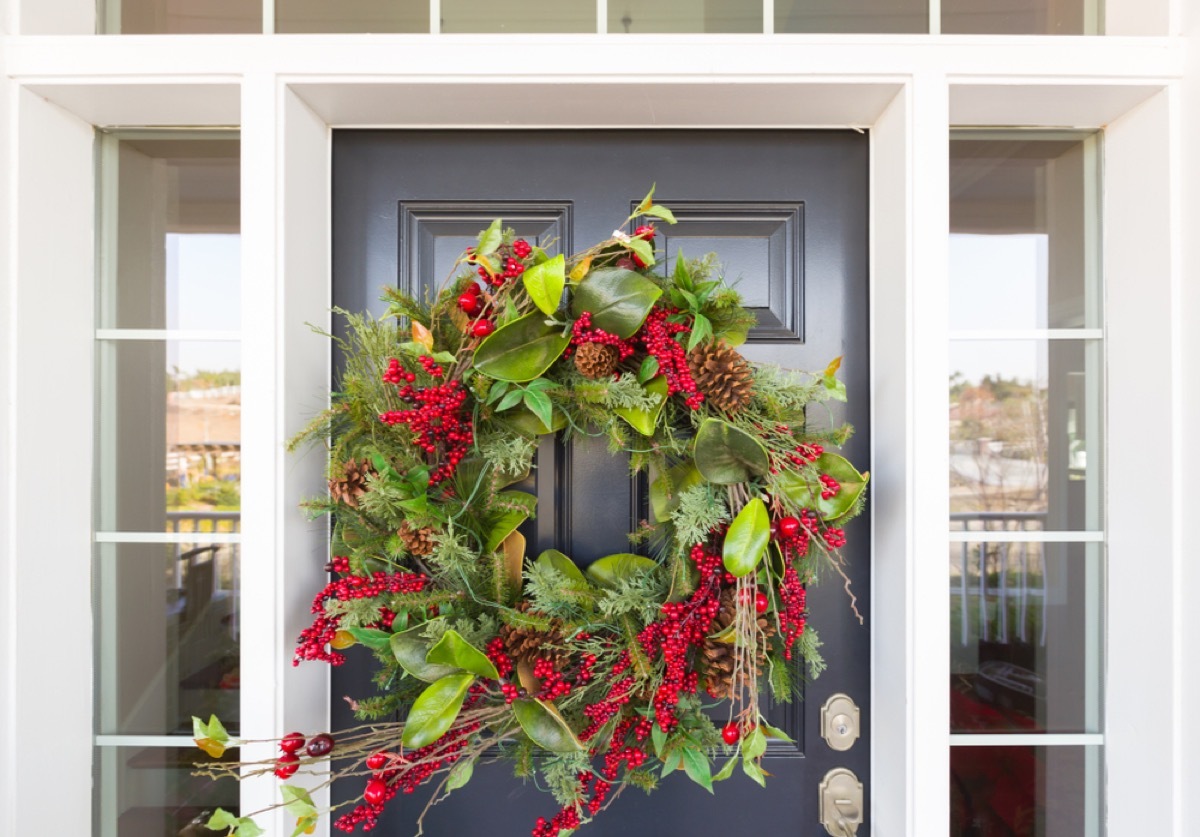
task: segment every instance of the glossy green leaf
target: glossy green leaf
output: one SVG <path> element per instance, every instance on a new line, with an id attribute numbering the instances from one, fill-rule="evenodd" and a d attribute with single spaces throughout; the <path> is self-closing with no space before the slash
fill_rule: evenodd
<path id="1" fill-rule="evenodd" d="M 528 268 L 522 275 L 523 284 L 528 294 L 537 307 L 547 315 L 552 315 L 557 311 L 565 284 L 565 257 L 561 254 L 549 260 Z"/>
<path id="2" fill-rule="evenodd" d="M 682 750 L 685 772 L 690 779 L 713 794 L 711 766 L 707 758 L 701 751 L 689 747 Z"/>
<path id="3" fill-rule="evenodd" d="M 553 406 L 551 400 L 543 391 L 531 390 L 524 393 L 523 403 L 539 420 L 543 426 L 549 426 L 553 420 Z"/>
<path id="4" fill-rule="evenodd" d="M 869 473 L 860 473 L 848 460 L 836 454 L 825 452 L 812 464 L 818 471 L 829 475 L 840 484 L 840 490 L 831 498 L 825 499 L 820 496 L 823 487 L 815 475 L 811 480 L 802 473 L 794 471 L 785 471 L 776 476 L 775 482 L 785 496 L 797 506 L 816 510 L 825 522 L 833 522 L 851 512 L 864 491 L 869 481 Z"/>
<path id="5" fill-rule="evenodd" d="M 425 682 L 434 682 L 448 675 L 458 672 L 459 668 L 455 666 L 442 665 L 428 662 L 426 658 L 432 644 L 429 639 L 422 635 L 426 625 L 422 623 L 400 633 L 393 634 L 390 641 L 393 654 L 402 668 L 410 675 Z"/>
<path id="6" fill-rule="evenodd" d="M 779 729 L 770 725 L 760 721 L 759 727 L 767 738 L 779 740 L 791 743 L 796 743 L 786 733 Z"/>
<path id="7" fill-rule="evenodd" d="M 632 336 L 642 324 L 662 292 L 654 283 L 635 272 L 621 268 L 603 268 L 591 272 L 580 282 L 572 296 L 570 311 L 576 319 L 585 312 L 591 312 L 593 326 L 617 335 L 623 339 Z"/>
<path id="8" fill-rule="evenodd" d="M 496 408 L 498 413 L 511 408 L 522 402 L 522 400 L 525 394 L 523 390 L 515 389 L 506 393 L 500 400 Z"/>
<path id="9" fill-rule="evenodd" d="M 762 770 L 753 760 L 742 759 L 742 768 L 744 773 L 763 788 L 767 787 L 764 774 Z"/>
<path id="10" fill-rule="evenodd" d="M 284 806 L 291 815 L 298 817 L 304 817 L 317 814 L 317 809 L 308 791 L 297 786 L 284 784 L 280 786 L 280 791 L 284 801 Z"/>
<path id="11" fill-rule="evenodd" d="M 496 251 L 502 242 L 502 219 L 495 219 L 488 228 L 480 233 L 478 237 L 478 242 L 474 252 L 478 255 L 486 256 Z"/>
<path id="12" fill-rule="evenodd" d="M 503 511 L 489 530 L 485 549 L 490 552 L 498 548 L 503 541 L 527 519 L 533 514 L 536 507 L 536 497 L 525 492 L 513 490 L 500 492 L 496 495 L 496 501 L 508 507 Z"/>
<path id="13" fill-rule="evenodd" d="M 660 368 L 659 361 L 654 356 L 647 356 L 643 361 L 639 369 L 638 376 L 638 381 L 643 384 L 657 376 Z"/>
<path id="14" fill-rule="evenodd" d="M 460 711 L 468 690 L 475 678 L 473 674 L 463 673 L 444 677 L 429 685 L 414 701 L 404 725 L 402 740 L 405 746 L 415 749 L 426 746 L 441 738 L 452 726 Z"/>
<path id="15" fill-rule="evenodd" d="M 499 679 L 498 671 L 486 655 L 467 642 L 459 633 L 452 629 L 446 631 L 436 644 L 427 652 L 426 659 L 428 663 L 454 667 L 489 679 Z"/>
<path id="16" fill-rule="evenodd" d="M 645 436 L 653 436 L 660 415 L 667 400 L 668 384 L 666 376 L 658 376 L 642 387 L 646 393 L 656 398 L 656 405 L 653 409 L 629 408 L 615 408 L 614 413 L 624 420 L 639 433 Z"/>
<path id="17" fill-rule="evenodd" d="M 707 317 L 702 314 L 697 313 L 694 317 L 692 332 L 689 338 L 687 348 L 689 352 L 705 340 L 713 337 L 713 331 L 711 322 Z"/>
<path id="18" fill-rule="evenodd" d="M 653 723 L 651 729 L 651 738 L 656 754 L 661 757 L 665 754 L 665 750 L 668 737 L 668 733 L 662 729 L 658 723 Z"/>
<path id="19" fill-rule="evenodd" d="M 727 485 L 745 482 L 754 476 L 767 473 L 770 465 L 766 449 L 754 437 L 721 419 L 709 418 L 704 421 L 697 433 L 694 444 L 694 454 L 696 465 L 704 479 L 714 484 Z"/>
<path id="20" fill-rule="evenodd" d="M 767 741 L 763 732 L 756 726 L 744 739 L 742 745 L 743 759 L 756 759 L 760 757 L 765 753 L 767 745 Z"/>
<path id="21" fill-rule="evenodd" d="M 590 586 L 579 567 L 565 554 L 557 550 L 550 549 L 544 551 L 538 556 L 537 563 L 554 569 L 564 577 L 568 583 L 576 589 L 589 589 Z"/>
<path id="22" fill-rule="evenodd" d="M 728 780 L 732 775 L 733 771 L 739 760 L 736 755 L 728 760 L 718 773 L 713 776 L 713 782 Z"/>
<path id="23" fill-rule="evenodd" d="M 512 704 L 513 713 L 524 732 L 536 745 L 550 752 L 567 753 L 583 751 L 584 747 L 565 720 L 553 705 L 536 699 L 519 699 Z"/>
<path id="24" fill-rule="evenodd" d="M 652 243 L 642 238 L 634 237 L 629 240 L 626 245 L 641 261 L 645 267 L 649 267 L 654 265 L 656 261 Z"/>
<path id="25" fill-rule="evenodd" d="M 664 206 L 658 204 L 654 204 L 642 210 L 641 214 L 662 219 L 669 224 L 676 224 L 676 219 L 671 210 Z"/>
<path id="26" fill-rule="evenodd" d="M 360 643 L 374 650 L 380 650 L 389 648 L 392 634 L 378 629 L 355 627 L 345 629 Z"/>
<path id="27" fill-rule="evenodd" d="M 703 482 L 703 478 L 694 463 L 689 461 L 672 467 L 666 474 L 660 475 L 651 483 L 650 490 L 651 507 L 656 521 L 664 522 L 679 505 L 682 492 Z"/>
<path id="28" fill-rule="evenodd" d="M 723 562 L 726 570 L 736 577 L 741 577 L 753 571 L 761 559 L 770 541 L 770 521 L 767 509 L 762 500 L 756 497 L 749 500 L 736 516 L 731 524 L 725 537 L 723 549 Z"/>
<path id="29" fill-rule="evenodd" d="M 501 327 L 483 341 L 476 350 L 474 360 L 476 370 L 494 379 L 521 382 L 529 381 L 539 377 L 560 357 L 570 342 L 570 334 L 564 335 L 561 327 L 547 324 L 543 314 L 535 312 L 519 318 Z"/>
<path id="30" fill-rule="evenodd" d="M 475 763 L 474 758 L 458 762 L 451 770 L 447 778 L 446 785 L 446 791 L 453 791 L 466 785 L 472 779 Z"/>
<path id="31" fill-rule="evenodd" d="M 559 409 L 552 412 L 550 425 L 546 424 L 523 404 L 510 411 L 496 417 L 498 421 L 506 425 L 522 435 L 532 437 L 556 432 L 564 428 L 567 423 L 566 417 Z"/>
<path id="32" fill-rule="evenodd" d="M 659 567 L 656 561 L 644 556 L 627 553 L 619 553 L 600 558 L 587 567 L 587 576 L 596 584 L 605 588 L 615 588 L 621 579 L 657 572 Z"/>

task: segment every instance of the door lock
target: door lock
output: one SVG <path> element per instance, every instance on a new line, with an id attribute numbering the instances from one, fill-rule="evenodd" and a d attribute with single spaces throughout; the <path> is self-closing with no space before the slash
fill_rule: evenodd
<path id="1" fill-rule="evenodd" d="M 858 827 L 863 821 L 864 795 L 863 786 L 854 773 L 846 768 L 833 768 L 826 774 L 819 787 L 819 805 L 820 821 L 831 837 L 856 837 Z"/>
<path id="2" fill-rule="evenodd" d="M 829 697 L 821 711 L 821 733 L 830 748 L 836 751 L 845 751 L 850 749 L 860 736 L 860 710 L 850 697 L 839 692 Z"/>

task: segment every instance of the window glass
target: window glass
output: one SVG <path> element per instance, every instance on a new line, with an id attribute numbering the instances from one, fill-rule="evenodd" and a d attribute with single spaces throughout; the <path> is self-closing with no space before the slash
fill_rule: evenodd
<path id="1" fill-rule="evenodd" d="M 430 31 L 429 13 L 430 5 L 428 0 L 275 0 L 275 31 L 279 33 L 426 33 Z"/>
<path id="2" fill-rule="evenodd" d="M 1054 35 L 1099 34 L 1099 0 L 941 0 L 941 27 L 944 34 L 1050 34 Z"/>
<path id="3" fill-rule="evenodd" d="M 700 3 L 693 0 L 609 0 L 607 28 L 609 33 L 760 33 L 764 30 L 761 4 L 739 0 L 706 0 Z"/>
<path id="4" fill-rule="evenodd" d="M 534 0 L 441 0 L 441 31 L 445 33 L 583 33 L 597 31 L 597 17 L 595 0 L 557 0 L 551 4 Z"/>
<path id="5" fill-rule="evenodd" d="M 775 31 L 779 33 L 927 33 L 929 29 L 929 16 L 927 0 L 776 0 L 774 5 L 775 13 Z"/>
<path id="6" fill-rule="evenodd" d="M 101 0 L 104 8 L 100 18 L 103 31 L 109 33 L 134 34 L 202 34 L 262 33 L 263 0 Z"/>
<path id="7" fill-rule="evenodd" d="M 93 833 L 107 837 L 190 837 L 220 834 L 202 826 L 218 807 L 235 814 L 239 812 L 239 788 L 236 780 L 229 778 L 214 781 L 206 777 L 192 775 L 198 763 L 213 762 L 189 741 L 179 747 L 105 746 L 95 749 L 98 785 L 106 790 L 96 796 L 94 808 L 96 823 Z M 230 764 L 238 759 L 238 749 L 230 749 L 219 760 Z"/>

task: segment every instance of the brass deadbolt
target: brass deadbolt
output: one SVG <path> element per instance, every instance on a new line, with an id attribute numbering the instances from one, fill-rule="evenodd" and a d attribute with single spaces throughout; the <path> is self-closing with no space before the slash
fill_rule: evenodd
<path id="1" fill-rule="evenodd" d="M 849 696 L 839 693 L 831 696 L 822 707 L 820 728 L 822 736 L 830 748 L 840 752 L 849 750 L 860 736 L 860 710 Z"/>

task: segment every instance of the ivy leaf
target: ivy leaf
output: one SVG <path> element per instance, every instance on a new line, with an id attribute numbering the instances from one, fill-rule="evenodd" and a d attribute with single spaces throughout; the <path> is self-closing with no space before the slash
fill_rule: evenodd
<path id="1" fill-rule="evenodd" d="M 704 340 L 713 337 L 713 331 L 711 322 L 704 314 L 696 313 L 694 319 L 693 327 L 687 348 L 689 352 Z"/>
<path id="2" fill-rule="evenodd" d="M 429 651 L 426 656 L 426 662 L 454 667 L 487 678 L 498 680 L 499 674 L 493 663 L 484 654 L 469 643 L 457 632 L 452 629 L 446 631 L 441 638 Z"/>
<path id="3" fill-rule="evenodd" d="M 728 485 L 748 481 L 752 476 L 767 474 L 769 467 L 769 459 L 765 448 L 754 437 L 721 419 L 707 418 L 697 432 L 694 445 L 694 454 L 696 465 L 702 476 L 709 482 L 720 485 Z"/>
<path id="4" fill-rule="evenodd" d="M 411 676 L 419 680 L 432 683 L 459 671 L 458 667 L 427 662 L 426 658 L 432 643 L 423 635 L 426 625 L 422 623 L 402 632 L 393 634 L 390 640 L 392 653 L 402 668 Z"/>
<path id="5" fill-rule="evenodd" d="M 657 376 L 660 368 L 658 359 L 652 356 L 647 356 L 643 361 L 639 369 L 637 377 L 638 382 L 643 384 Z"/>
<path id="6" fill-rule="evenodd" d="M 415 749 L 426 746 L 441 738 L 451 727 L 459 714 L 468 689 L 475 679 L 474 674 L 464 673 L 443 677 L 426 688 L 415 700 L 406 719 L 402 739 L 405 746 Z"/>
<path id="7" fill-rule="evenodd" d="M 654 204 L 645 208 L 641 214 L 662 219 L 672 225 L 677 223 L 676 219 L 672 212 L 666 207 L 658 204 Z"/>
<path id="8" fill-rule="evenodd" d="M 536 699 L 519 699 L 512 704 L 514 715 L 522 729 L 536 745 L 550 752 L 561 753 L 581 752 L 585 749 L 563 717 L 553 705 Z"/>
<path id="9" fill-rule="evenodd" d="M 346 629 L 358 642 L 374 650 L 380 650 L 389 648 L 391 640 L 392 634 L 378 629 L 355 627 Z"/>
<path id="10" fill-rule="evenodd" d="M 623 339 L 630 337 L 638 330 L 662 292 L 654 283 L 635 272 L 621 268 L 603 268 L 591 272 L 581 281 L 572 297 L 570 312 L 576 319 L 585 312 L 591 312 L 593 326 L 617 335 Z"/>
<path id="11" fill-rule="evenodd" d="M 284 806 L 289 813 L 300 818 L 311 816 L 315 817 L 318 812 L 308 791 L 297 786 L 284 784 L 279 788 L 284 801 Z"/>
<path id="12" fill-rule="evenodd" d="M 723 562 L 726 570 L 736 577 L 741 577 L 753 571 L 761 559 L 770 541 L 770 524 L 769 515 L 765 505 L 760 498 L 755 497 L 749 500 L 733 520 L 725 537 L 723 548 Z"/>
<path id="13" fill-rule="evenodd" d="M 474 358 L 475 369 L 493 379 L 517 382 L 529 381 L 541 376 L 562 354 L 570 342 L 570 334 L 563 335 L 561 327 L 546 324 L 543 314 L 535 312 L 516 319 L 500 328 L 483 340 L 476 350 Z"/>
<path id="14" fill-rule="evenodd" d="M 537 390 L 529 390 L 524 393 L 523 403 L 545 426 L 549 426 L 553 420 L 553 407 L 549 397 L 544 392 Z"/>
<path id="15" fill-rule="evenodd" d="M 800 508 L 810 508 L 816 510 L 825 522 L 833 522 L 846 515 L 854 509 L 869 481 L 869 473 L 860 473 L 848 460 L 836 454 L 825 452 L 812 465 L 821 473 L 828 474 L 839 483 L 841 489 L 832 497 L 827 499 L 820 497 L 823 486 L 815 479 L 810 479 L 802 473 L 794 471 L 785 471 L 776 476 L 775 483 L 788 499 Z"/>
<path id="16" fill-rule="evenodd" d="M 587 574 L 593 582 L 602 587 L 610 589 L 617 587 L 620 580 L 642 574 L 650 574 L 656 572 L 660 566 L 653 560 L 641 555 L 626 553 L 619 553 L 600 558 L 587 567 Z"/>
<path id="17" fill-rule="evenodd" d="M 475 759 L 471 759 L 458 762 L 452 769 L 447 777 L 446 786 L 446 791 L 452 791 L 466 785 L 470 780 L 474 772 Z"/>
<path id="18" fill-rule="evenodd" d="M 690 747 L 686 747 L 682 751 L 685 772 L 693 781 L 713 794 L 711 767 L 707 757 L 697 749 Z"/>
<path id="19" fill-rule="evenodd" d="M 657 425 L 658 419 L 667 400 L 668 384 L 666 376 L 658 376 L 643 386 L 643 391 L 656 398 L 656 406 L 652 409 L 623 407 L 615 408 L 613 412 L 641 434 L 645 436 L 653 436 Z"/>
<path id="20" fill-rule="evenodd" d="M 560 303 L 565 282 L 565 258 L 561 254 L 551 259 L 528 269 L 521 275 L 527 293 L 538 308 L 548 316 L 554 315 Z"/>
<path id="21" fill-rule="evenodd" d="M 486 256 L 494 252 L 502 242 L 502 219 L 495 219 L 488 228 L 480 233 L 478 237 L 478 243 L 474 253 L 478 256 Z"/>

